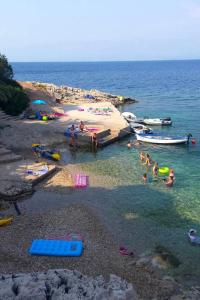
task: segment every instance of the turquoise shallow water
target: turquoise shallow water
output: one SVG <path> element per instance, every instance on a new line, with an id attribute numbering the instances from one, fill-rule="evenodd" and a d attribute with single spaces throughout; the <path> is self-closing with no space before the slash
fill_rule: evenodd
<path id="1" fill-rule="evenodd" d="M 197 141 L 197 145 L 183 146 L 144 146 L 144 150 L 149 152 L 154 160 L 158 161 L 160 165 L 174 167 L 176 180 L 173 189 L 167 189 L 164 184 L 152 181 L 151 174 L 148 185 L 141 184 L 141 177 L 145 170 L 139 161 L 138 154 L 141 149 L 134 148 L 129 151 L 126 147 L 127 140 L 122 141 L 101 150 L 95 156 L 91 153 L 78 153 L 72 160 L 94 177 L 90 193 L 89 201 L 100 208 L 104 219 L 116 234 L 116 238 L 134 248 L 136 252 L 152 250 L 156 244 L 161 244 L 174 251 L 183 263 L 174 273 L 181 274 L 200 275 L 200 270 L 197 266 L 200 254 L 200 247 L 193 247 L 187 242 L 186 231 L 192 227 L 196 228 L 200 235 L 200 198 L 199 194 L 200 162 L 200 61 L 168 61 L 164 62 L 128 62 L 106 63 L 19 63 L 13 64 L 16 78 L 20 80 L 33 80 L 63 84 L 85 88 L 95 88 L 118 94 L 135 97 L 140 102 L 122 108 L 123 111 L 132 111 L 138 116 L 162 117 L 171 116 L 173 120 L 173 126 L 154 129 L 171 134 L 183 135 L 191 132 Z"/>

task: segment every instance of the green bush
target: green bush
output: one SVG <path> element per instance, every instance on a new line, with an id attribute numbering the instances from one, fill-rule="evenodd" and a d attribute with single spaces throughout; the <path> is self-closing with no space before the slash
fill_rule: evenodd
<path id="1" fill-rule="evenodd" d="M 15 86 L 10 85 L 0 84 L 0 108 L 7 114 L 15 116 L 20 114 L 26 109 L 29 104 L 29 99 L 28 97 L 19 86 L 13 87 Z"/>
<path id="2" fill-rule="evenodd" d="M 21 87 L 19 83 L 14 80 L 12 80 L 13 76 L 13 72 L 12 67 L 8 62 L 6 56 L 0 53 L 0 108 L 6 113 L 15 116 L 13 115 L 18 115 L 22 113 L 27 107 L 29 104 L 29 99 L 27 95 L 23 92 L 23 88 Z"/>
<path id="3" fill-rule="evenodd" d="M 5 80 L 9 79 L 12 80 L 13 76 L 13 70 L 11 65 L 9 64 L 7 59 L 6 56 L 0 53 L 0 80 Z"/>

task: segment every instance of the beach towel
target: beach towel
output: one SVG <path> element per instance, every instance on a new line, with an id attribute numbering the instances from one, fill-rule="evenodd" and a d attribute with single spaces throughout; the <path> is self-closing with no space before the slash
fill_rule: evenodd
<path id="1" fill-rule="evenodd" d="M 49 169 L 48 170 L 48 166 L 44 166 L 42 169 L 35 171 L 30 169 L 25 172 L 30 175 L 39 176 L 43 175 L 47 173 Z"/>
<path id="2" fill-rule="evenodd" d="M 88 176 L 87 176 L 84 174 L 76 174 L 75 177 L 75 187 L 78 188 L 86 188 L 88 185 Z"/>
<path id="3" fill-rule="evenodd" d="M 86 130 L 90 132 L 96 132 L 100 130 L 98 128 L 94 128 L 86 127 Z"/>

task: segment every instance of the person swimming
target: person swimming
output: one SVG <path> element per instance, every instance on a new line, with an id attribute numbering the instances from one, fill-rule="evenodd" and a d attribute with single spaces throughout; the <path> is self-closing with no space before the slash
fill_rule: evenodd
<path id="1" fill-rule="evenodd" d="M 132 142 L 129 140 L 127 144 L 127 147 L 130 149 L 132 146 Z"/>

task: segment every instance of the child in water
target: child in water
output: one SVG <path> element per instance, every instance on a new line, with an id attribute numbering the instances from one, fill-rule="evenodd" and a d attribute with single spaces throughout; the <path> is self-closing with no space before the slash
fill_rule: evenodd
<path id="1" fill-rule="evenodd" d="M 146 155 L 146 159 L 145 163 L 147 166 L 151 166 L 152 162 L 150 155 L 147 153 Z"/>
<path id="2" fill-rule="evenodd" d="M 144 183 L 147 183 L 147 175 L 148 174 L 144 173 L 142 179 Z"/>

